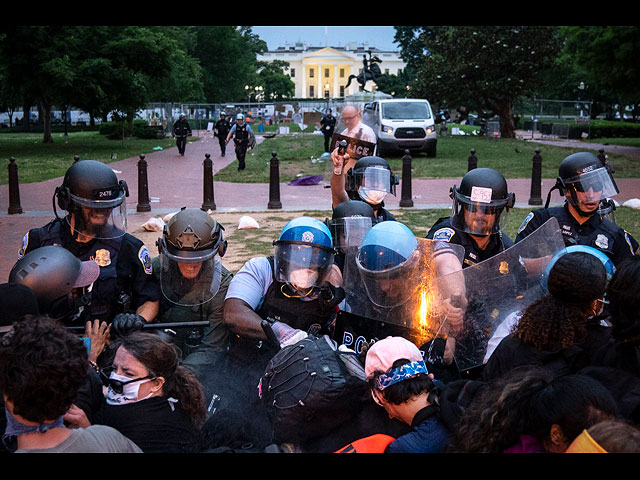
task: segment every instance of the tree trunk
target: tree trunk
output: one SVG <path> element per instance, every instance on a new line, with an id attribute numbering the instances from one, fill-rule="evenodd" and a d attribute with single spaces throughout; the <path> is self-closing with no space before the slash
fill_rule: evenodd
<path id="1" fill-rule="evenodd" d="M 43 130 L 43 143 L 54 143 L 52 138 L 51 131 L 51 106 L 49 102 L 42 98 L 38 102 L 38 107 L 41 113 L 40 121 L 42 122 Z"/>
<path id="2" fill-rule="evenodd" d="M 496 109 L 496 113 L 499 115 L 500 121 L 500 128 L 501 138 L 515 138 L 515 128 L 512 117 L 511 112 L 511 104 L 504 104 L 506 105 L 501 105 Z"/>

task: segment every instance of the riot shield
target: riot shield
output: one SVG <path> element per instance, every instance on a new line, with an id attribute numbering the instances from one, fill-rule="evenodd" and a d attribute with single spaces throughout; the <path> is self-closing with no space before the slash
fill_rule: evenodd
<path id="1" fill-rule="evenodd" d="M 557 252 L 565 248 L 561 232 L 557 220 L 552 217 L 528 237 L 493 257 L 463 270 L 465 289 L 465 310 L 463 326 L 448 339 L 448 349 L 452 351 L 455 364 L 459 372 L 466 372 L 482 366 L 489 340 L 500 324 L 523 309 L 546 293 L 540 283 L 548 263 Z"/>
<path id="2" fill-rule="evenodd" d="M 423 352 L 430 371 L 441 371 L 438 366 L 457 371 L 457 375 L 471 376 L 470 372 L 482 366 L 488 343 L 498 326 L 512 314 L 520 311 L 544 294 L 540 281 L 552 256 L 565 247 L 557 220 L 553 217 L 530 235 L 500 254 L 478 264 L 444 275 L 437 275 L 438 243 L 432 240 L 430 245 L 419 238 L 421 256 L 426 266 L 409 272 L 398 280 L 398 289 L 407 298 L 403 304 L 388 308 L 377 305 L 368 297 L 366 283 L 358 271 L 355 259 L 346 262 L 343 279 L 346 297 L 344 307 L 337 317 L 335 337 L 337 341 L 358 352 L 365 342 L 398 335 L 413 341 Z M 454 322 L 456 308 L 463 311 L 462 322 Z M 445 244 L 454 253 L 463 254 L 462 247 Z"/>
<path id="3" fill-rule="evenodd" d="M 401 335 L 421 345 L 437 335 L 445 334 L 450 326 L 447 322 L 455 299 L 464 296 L 464 279 L 462 272 L 463 247 L 429 239 L 410 237 L 406 240 L 414 242 L 413 253 L 402 263 L 392 268 L 371 269 L 363 266 L 362 249 L 351 245 L 347 250 L 343 275 L 343 287 L 345 291 L 345 299 L 337 330 L 336 340 L 353 348 L 353 343 L 391 335 Z"/>

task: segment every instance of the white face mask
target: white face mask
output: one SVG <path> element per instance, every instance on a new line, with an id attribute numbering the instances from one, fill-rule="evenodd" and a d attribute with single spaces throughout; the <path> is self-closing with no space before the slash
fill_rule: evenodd
<path id="1" fill-rule="evenodd" d="M 387 192 L 376 190 L 371 190 L 363 186 L 358 189 L 358 193 L 362 200 L 370 204 L 375 205 L 381 204 L 387 194 Z"/>
<path id="2" fill-rule="evenodd" d="M 108 387 L 106 398 L 107 403 L 113 405 L 120 405 L 134 403 L 148 398 L 152 396 L 153 392 L 151 392 L 143 398 L 138 398 L 138 394 L 141 383 L 149 380 L 147 379 L 141 379 L 137 381 L 131 382 L 132 379 L 128 377 L 118 375 L 114 372 L 112 372 L 109 378 L 125 383 L 126 382 L 130 382 L 123 385 L 123 393 L 118 393 L 113 390 L 111 386 Z"/>

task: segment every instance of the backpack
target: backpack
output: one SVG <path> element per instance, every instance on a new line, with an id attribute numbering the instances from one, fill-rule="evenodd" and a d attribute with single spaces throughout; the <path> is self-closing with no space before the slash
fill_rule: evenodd
<path id="1" fill-rule="evenodd" d="M 268 363 L 260 383 L 259 391 L 273 428 L 273 440 L 278 443 L 286 442 L 300 444 L 326 435 L 342 423 L 354 417 L 361 402 L 361 398 L 367 387 L 363 369 L 355 354 L 338 350 L 337 344 L 326 335 L 319 337 L 311 335 L 295 344 L 282 348 Z"/>

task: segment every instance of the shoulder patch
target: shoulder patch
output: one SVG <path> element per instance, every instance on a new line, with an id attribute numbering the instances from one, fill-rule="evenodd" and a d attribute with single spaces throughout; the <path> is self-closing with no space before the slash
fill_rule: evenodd
<path id="1" fill-rule="evenodd" d="M 526 227 L 531 220 L 533 218 L 534 214 L 533 212 L 530 212 L 525 218 L 523 222 L 519 228 L 517 233 L 520 234 Z"/>
<path id="2" fill-rule="evenodd" d="M 450 242 L 451 238 L 455 235 L 455 231 L 451 228 L 447 227 L 439 229 L 435 232 L 433 236 L 433 240 L 439 240 L 443 241 Z"/>
<path id="3" fill-rule="evenodd" d="M 151 259 L 147 248 L 143 245 L 140 249 L 138 253 L 138 257 L 141 263 L 146 274 L 151 275 L 153 271 Z"/>
<path id="4" fill-rule="evenodd" d="M 21 249 L 20 247 L 18 254 L 18 259 L 21 259 L 25 254 L 29 241 L 29 232 L 27 232 L 23 237 Z"/>
<path id="5" fill-rule="evenodd" d="M 632 238 L 626 230 L 624 232 L 624 237 L 630 249 L 632 255 L 634 255 L 635 254 Z"/>

